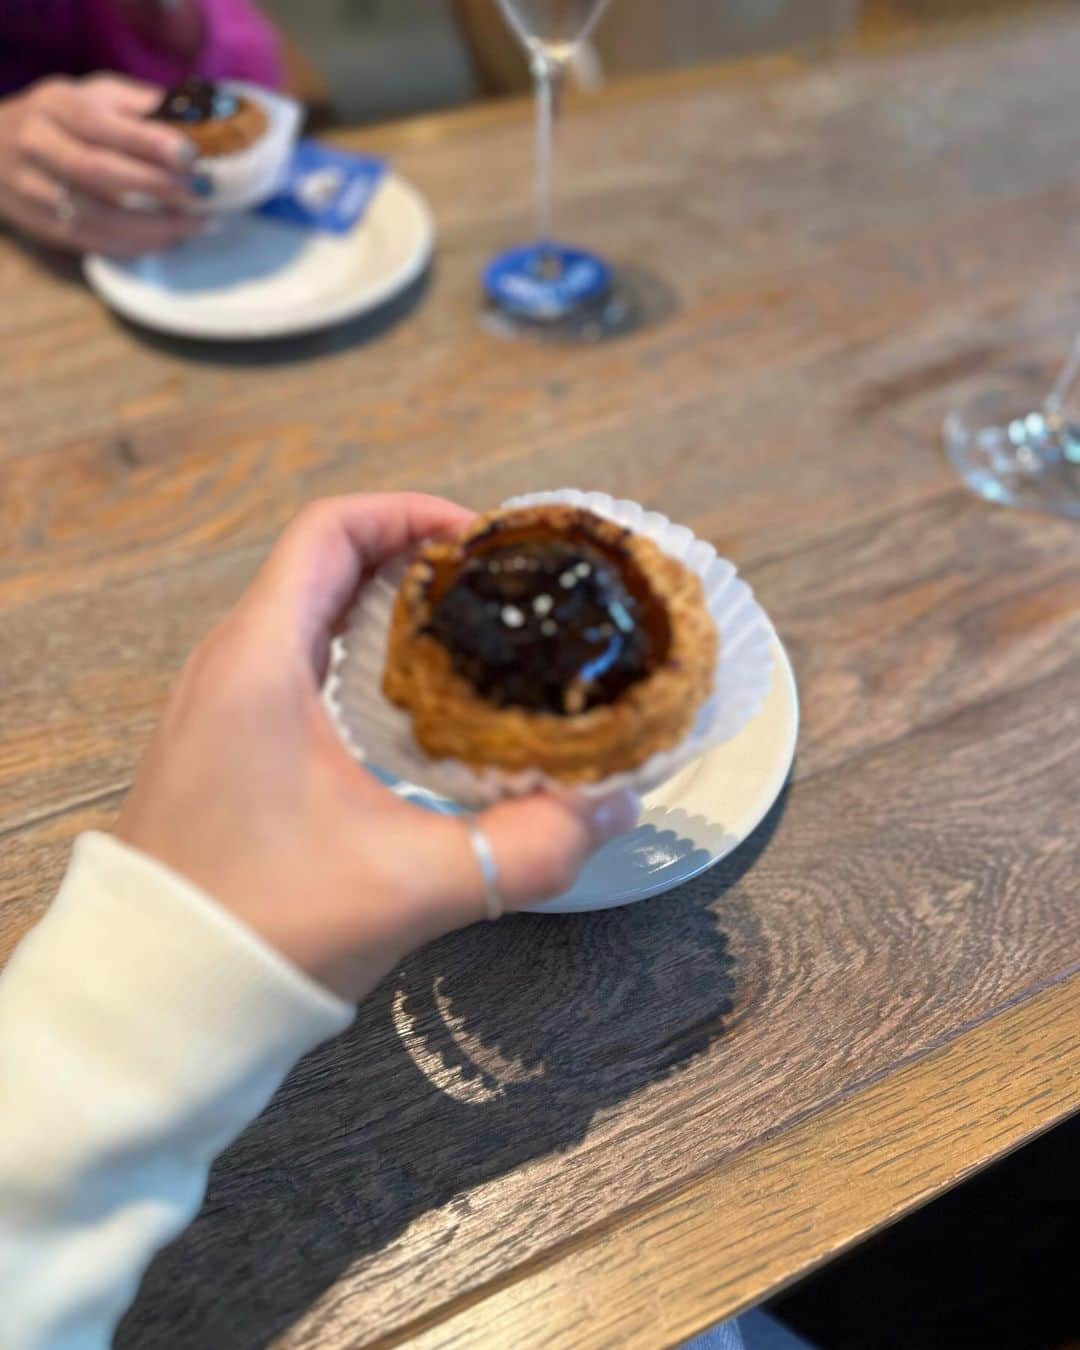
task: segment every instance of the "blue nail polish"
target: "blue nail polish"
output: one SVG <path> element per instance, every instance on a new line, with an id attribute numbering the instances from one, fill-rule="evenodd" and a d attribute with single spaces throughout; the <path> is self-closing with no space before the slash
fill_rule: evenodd
<path id="1" fill-rule="evenodd" d="M 206 174 L 201 173 L 193 175 L 189 181 L 192 192 L 196 195 L 204 198 L 212 196 L 213 192 L 213 183 L 211 177 Z"/>

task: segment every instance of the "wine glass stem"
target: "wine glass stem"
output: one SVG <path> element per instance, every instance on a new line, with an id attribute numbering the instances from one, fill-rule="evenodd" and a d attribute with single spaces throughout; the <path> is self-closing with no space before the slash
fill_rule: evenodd
<path id="1" fill-rule="evenodd" d="M 536 86 L 537 106 L 537 153 L 536 178 L 537 243 L 541 256 L 552 254 L 554 242 L 553 215 L 554 141 L 560 115 L 565 74 L 565 60 L 552 56 L 548 51 L 536 50 L 532 57 L 532 71 Z"/>
<path id="2" fill-rule="evenodd" d="M 1060 413 L 1080 374 L 1080 335 L 1074 341 L 1073 345 L 1045 402 L 1045 407 L 1055 413 Z"/>

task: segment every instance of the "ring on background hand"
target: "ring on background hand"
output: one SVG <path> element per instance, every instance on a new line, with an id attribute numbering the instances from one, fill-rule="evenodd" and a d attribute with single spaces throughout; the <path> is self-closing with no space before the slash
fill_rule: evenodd
<path id="1" fill-rule="evenodd" d="M 505 908 L 503 898 L 500 892 L 497 865 L 491 844 L 481 827 L 474 822 L 469 822 L 467 828 L 470 843 L 483 880 L 484 890 L 485 912 L 488 920 L 495 921 L 502 917 Z"/>
<path id="2" fill-rule="evenodd" d="M 75 223 L 77 216 L 77 208 L 74 196 L 69 187 L 61 184 L 58 193 L 54 206 L 54 212 L 58 223 L 65 228 L 69 228 Z"/>

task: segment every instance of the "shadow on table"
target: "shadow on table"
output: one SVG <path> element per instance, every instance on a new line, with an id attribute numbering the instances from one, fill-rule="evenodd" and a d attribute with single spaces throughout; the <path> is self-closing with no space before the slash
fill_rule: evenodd
<path id="1" fill-rule="evenodd" d="M 615 263 L 611 291 L 568 321 L 510 321 L 491 305 L 480 311 L 481 325 L 493 336 L 502 340 L 546 343 L 551 345 L 588 346 L 619 340 L 666 323 L 679 311 L 680 303 L 673 286 L 659 273 L 635 261 Z"/>
<path id="2" fill-rule="evenodd" d="M 82 261 L 79 255 L 61 251 L 29 239 L 0 222 L 0 237 L 52 279 L 62 285 L 85 286 L 82 268 Z"/>
<path id="3" fill-rule="evenodd" d="M 284 1333 L 348 1270 L 356 1291 L 380 1302 L 378 1270 L 365 1280 L 363 1261 L 394 1243 L 414 1221 L 439 1211 L 448 1232 L 469 1210 L 468 1190 L 582 1141 L 595 1115 L 684 1067 L 722 1037 L 733 1016 L 736 979 L 732 946 L 749 951 L 761 945 L 757 917 L 734 887 L 766 849 L 783 813 L 786 793 L 751 840 L 712 870 L 668 896 L 620 910 L 563 918 L 522 915 L 455 935 L 411 959 L 366 1002 L 350 1032 L 307 1058 L 264 1114 L 217 1163 L 201 1216 L 153 1265 L 115 1344 L 122 1349 L 199 1346 L 201 1350 L 255 1350 Z"/>
<path id="4" fill-rule="evenodd" d="M 359 318 L 299 336 L 248 341 L 207 341 L 176 337 L 152 330 L 127 319 L 113 311 L 108 311 L 116 324 L 140 343 L 178 358 L 204 364 L 240 367 L 259 367 L 291 364 L 337 353 L 375 341 L 409 316 L 425 298 L 434 276 L 434 258 L 421 275 L 396 297 Z M 59 283 L 87 288 L 80 258 L 26 240 L 0 226 L 0 234 Z M 271 264 L 263 257 L 258 266 L 264 271 Z"/>
<path id="5" fill-rule="evenodd" d="M 332 355 L 376 341 L 408 317 L 422 302 L 432 282 L 434 267 L 433 262 L 409 287 L 378 308 L 353 320 L 298 336 L 244 341 L 206 341 L 171 336 L 152 330 L 113 313 L 114 322 L 142 344 L 183 360 L 209 365 L 236 367 L 261 367 L 287 365 Z"/>

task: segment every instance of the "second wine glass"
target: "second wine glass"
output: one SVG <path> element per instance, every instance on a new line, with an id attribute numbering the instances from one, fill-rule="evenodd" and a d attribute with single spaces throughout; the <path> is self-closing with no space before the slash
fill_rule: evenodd
<path id="1" fill-rule="evenodd" d="M 613 275 L 608 263 L 590 252 L 557 241 L 553 224 L 553 177 L 554 143 L 568 67 L 588 37 L 611 0 L 497 0 L 504 15 L 525 48 L 536 89 L 537 117 L 536 140 L 536 235 L 533 242 L 513 248 L 491 261 L 484 274 L 485 289 L 492 305 L 512 328 L 558 327 L 563 334 L 596 338 L 612 323 L 609 302 Z"/>
<path id="2" fill-rule="evenodd" d="M 946 447 L 956 469 L 975 492 L 990 501 L 1080 520 L 1080 337 L 1076 340 L 1053 386 L 1048 390 L 1026 369 L 994 375 L 947 417 L 944 430 Z"/>

